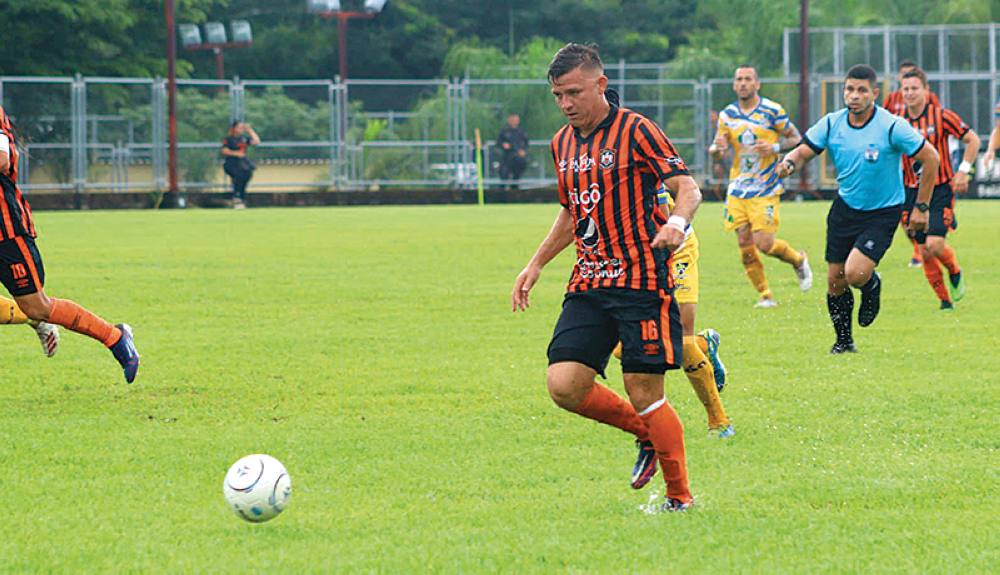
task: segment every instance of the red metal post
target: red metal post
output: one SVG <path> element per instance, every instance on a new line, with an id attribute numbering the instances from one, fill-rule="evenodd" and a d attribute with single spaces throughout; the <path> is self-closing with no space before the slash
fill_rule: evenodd
<path id="1" fill-rule="evenodd" d="M 225 79 L 223 49 L 220 47 L 215 47 L 213 50 L 215 57 L 217 77 L 220 81 Z"/>
<path id="2" fill-rule="evenodd" d="M 801 0 L 800 9 L 800 88 L 798 128 L 803 135 L 809 127 L 810 114 L 809 109 L 809 35 L 808 8 L 809 0 Z M 808 189 L 809 177 L 808 165 L 804 165 L 800 173 L 799 191 L 804 192 Z"/>
<path id="3" fill-rule="evenodd" d="M 177 155 L 176 93 L 176 33 L 174 17 L 174 7 L 173 0 L 166 0 L 167 49 L 168 67 L 168 153 L 169 191 L 175 194 L 178 190 Z"/>

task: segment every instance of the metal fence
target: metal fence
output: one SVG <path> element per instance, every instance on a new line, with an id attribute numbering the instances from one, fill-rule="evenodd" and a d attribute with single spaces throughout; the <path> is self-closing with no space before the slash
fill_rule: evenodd
<path id="1" fill-rule="evenodd" d="M 544 79 L 461 79 L 393 81 L 389 80 L 182 80 L 178 82 L 178 171 L 182 190 L 227 191 L 219 148 L 232 121 L 251 122 L 263 140 L 252 155 L 259 166 L 249 191 L 377 189 L 384 186 L 473 187 L 477 181 L 476 131 L 482 143 L 484 183 L 489 187 L 513 183 L 501 180 L 495 139 L 509 113 L 519 113 L 530 140 L 527 169 L 518 183 L 523 187 L 550 186 L 555 182 L 548 146 L 551 135 L 565 123 Z M 161 78 L 57 78 L 0 76 L 0 102 L 18 125 L 22 141 L 22 188 L 31 193 L 161 191 L 167 187 L 167 155 L 166 82 Z M 928 68 L 931 85 L 945 106 L 957 111 L 985 139 L 994 125 L 992 110 L 1000 79 L 997 67 L 998 25 L 964 27 L 813 29 L 814 72 L 808 85 L 812 120 L 840 107 L 843 70 L 857 61 L 869 61 L 884 71 L 890 88 L 892 67 L 909 56 Z M 664 65 L 609 65 L 610 82 L 621 92 L 622 103 L 656 121 L 672 140 L 697 178 L 706 186 L 721 186 L 728 176 L 725 164 L 711 160 L 706 151 L 715 132 L 716 112 L 734 100 L 730 79 L 666 80 Z M 794 52 L 796 30 L 785 31 L 786 78 L 763 78 L 761 94 L 784 105 L 791 118 L 798 118 L 799 87 Z M 832 183 L 833 174 L 825 167 L 810 172 L 813 187 Z"/>

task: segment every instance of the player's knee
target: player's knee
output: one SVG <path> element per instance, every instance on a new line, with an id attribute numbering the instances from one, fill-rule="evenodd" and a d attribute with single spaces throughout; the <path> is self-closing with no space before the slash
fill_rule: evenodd
<path id="1" fill-rule="evenodd" d="M 44 301 L 18 301 L 18 305 L 29 319 L 36 321 L 45 321 L 48 319 L 51 312 L 51 303 Z"/>
<path id="2" fill-rule="evenodd" d="M 872 276 L 871 272 L 867 270 L 847 270 L 846 275 L 846 279 L 847 283 L 854 287 L 859 288 L 869 282 Z"/>
<path id="3" fill-rule="evenodd" d="M 583 401 L 589 389 L 582 390 L 572 381 L 561 377 L 550 370 L 547 376 L 547 386 L 550 396 L 555 404 L 564 409 L 569 411 L 573 411 L 577 409 Z"/>
<path id="4" fill-rule="evenodd" d="M 757 249 L 765 253 L 769 253 L 774 245 L 774 237 L 770 235 L 761 237 L 759 236 L 754 236 L 753 242 Z"/>

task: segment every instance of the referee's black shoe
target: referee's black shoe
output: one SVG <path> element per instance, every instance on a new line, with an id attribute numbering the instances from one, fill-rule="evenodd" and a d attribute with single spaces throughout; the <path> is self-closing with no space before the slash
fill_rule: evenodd
<path id="1" fill-rule="evenodd" d="M 832 347 L 829 353 L 832 355 L 837 355 L 847 353 L 857 353 L 857 348 L 853 342 L 844 343 L 840 342 L 836 342 Z"/>
<path id="2" fill-rule="evenodd" d="M 866 327 L 872 324 L 879 313 L 880 307 L 881 277 L 877 272 L 873 272 L 873 277 L 866 285 L 861 287 L 861 301 L 858 314 L 858 324 L 862 327 Z"/>

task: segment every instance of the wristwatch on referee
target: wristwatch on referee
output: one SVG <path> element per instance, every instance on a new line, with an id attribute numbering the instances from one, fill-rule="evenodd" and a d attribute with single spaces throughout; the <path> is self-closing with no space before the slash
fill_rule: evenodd
<path id="1" fill-rule="evenodd" d="M 927 203 L 923 202 L 917 202 L 914 207 L 918 210 L 922 212 L 926 212 L 929 211 L 929 206 Z"/>

